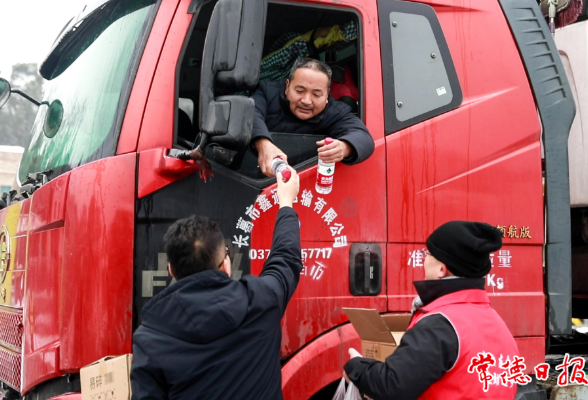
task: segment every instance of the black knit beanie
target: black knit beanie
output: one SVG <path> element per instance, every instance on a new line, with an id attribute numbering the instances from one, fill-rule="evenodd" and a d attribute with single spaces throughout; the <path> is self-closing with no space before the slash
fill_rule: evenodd
<path id="1" fill-rule="evenodd" d="M 446 265 L 450 272 L 456 276 L 478 278 L 483 277 L 488 274 L 491 268 L 489 253 L 502 248 L 502 231 L 486 223 L 462 221 L 451 221 L 440 226 L 429 236 L 426 243 L 429 251 L 434 257 Z"/>

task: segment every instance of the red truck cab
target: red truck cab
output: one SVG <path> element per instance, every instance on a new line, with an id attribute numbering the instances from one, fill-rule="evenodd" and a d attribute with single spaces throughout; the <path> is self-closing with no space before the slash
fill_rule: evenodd
<path id="1" fill-rule="evenodd" d="M 439 225 L 452 219 L 485 221 L 504 230 L 504 247 L 491 255 L 493 267 L 486 281 L 492 304 L 509 326 L 531 375 L 533 366 L 544 361 L 549 335 L 567 333 L 571 330 L 570 253 L 569 190 L 567 184 L 567 137 L 574 114 L 574 102 L 555 46 L 535 1 L 492 0 L 467 3 L 457 0 L 338 0 L 272 1 L 252 13 L 253 6 L 245 1 L 156 0 L 109 0 L 76 16 L 66 27 L 40 70 L 48 82 L 18 174 L 19 183 L 28 187 L 0 212 L 2 259 L 0 274 L 0 378 L 6 399 L 31 394 L 43 399 L 79 391 L 79 369 L 105 356 L 129 353 L 144 303 L 172 283 L 161 238 L 176 219 L 199 213 L 217 220 L 230 246 L 235 277 L 259 273 L 269 252 L 277 207 L 274 179 L 264 177 L 245 141 L 252 120 L 251 95 L 257 81 L 233 82 L 242 54 L 234 40 L 222 41 L 225 33 L 243 43 L 252 42 L 249 63 L 262 79 L 283 79 L 290 59 L 304 53 L 350 71 L 358 90 L 357 112 L 374 138 L 375 151 L 367 161 L 353 166 L 337 165 L 333 191 L 325 196 L 316 192 L 316 136 L 274 132 L 274 140 L 300 174 L 300 191 L 295 208 L 300 217 L 304 267 L 299 285 L 284 315 L 282 343 L 283 387 L 285 399 L 328 398 L 332 384 L 340 379 L 349 347 L 360 348 L 360 340 L 343 312 L 343 307 L 374 308 L 383 313 L 409 313 L 415 292 L 411 281 L 424 279 L 422 250 L 427 236 Z M 174 152 L 196 147 L 202 131 L 209 135 L 211 145 L 205 150 L 215 175 L 206 182 L 199 177 L 199 164 L 174 158 Z M 231 29 L 231 17 L 241 21 L 238 30 Z M 215 6 L 225 10 L 214 15 Z"/>

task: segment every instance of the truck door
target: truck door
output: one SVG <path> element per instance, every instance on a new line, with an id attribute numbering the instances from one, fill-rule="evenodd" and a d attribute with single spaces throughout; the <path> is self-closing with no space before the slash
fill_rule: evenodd
<path id="1" fill-rule="evenodd" d="M 422 249 L 429 234 L 438 226 L 450 220 L 484 221 L 503 230 L 503 248 L 490 255 L 493 267 L 485 282 L 493 306 L 504 319 L 517 340 L 521 353 L 537 361 L 543 356 L 528 346 L 532 343 L 543 350 L 544 320 L 544 303 L 542 277 L 543 207 L 540 138 L 541 130 L 535 104 L 517 48 L 498 2 L 477 2 L 465 7 L 460 1 L 424 2 L 432 4 L 379 0 L 379 6 L 385 107 L 388 177 L 388 309 L 395 311 L 410 310 L 414 291 L 410 281 L 424 279 Z M 492 43 L 501 43 L 498 47 L 488 42 L 488 32 L 492 32 Z"/>
<path id="2" fill-rule="evenodd" d="M 364 21 L 359 7 L 349 0 L 344 8 L 340 2 L 318 6 L 284 2 L 268 4 L 260 79 L 283 80 L 297 56 L 298 47 L 309 44 L 304 35 L 311 31 L 342 32 L 342 38 L 313 50 L 313 56 L 349 73 L 358 89 L 357 114 L 366 124 L 375 141 L 375 152 L 367 161 L 353 166 L 337 164 L 332 193 L 324 195 L 315 192 L 318 141 L 324 137 L 284 132 L 273 132 L 274 142 L 288 155 L 290 164 L 299 172 L 301 185 L 295 208 L 300 217 L 304 267 L 299 286 L 284 316 L 282 354 L 286 357 L 323 332 L 346 321 L 342 307 L 358 307 L 386 309 L 385 279 L 386 235 L 385 153 L 383 132 L 380 69 L 378 61 L 378 47 L 364 45 L 367 32 L 373 37 L 376 29 Z M 186 149 L 192 147 L 198 131 L 198 111 L 202 56 L 214 2 L 204 4 L 192 22 L 185 17 L 187 3 L 182 2 L 178 11 L 177 23 L 170 32 L 158 66 L 141 131 L 138 192 L 135 289 L 137 310 L 155 294 L 169 284 L 162 238 L 166 230 L 175 219 L 195 214 L 206 215 L 218 222 L 230 247 L 235 280 L 248 273 L 259 274 L 270 251 L 274 223 L 278 208 L 275 179 L 263 176 L 252 152 L 245 147 L 232 153 L 219 147 L 208 149 L 207 154 L 215 176 L 205 183 L 197 173 L 174 175 L 172 164 L 180 161 L 163 157 L 166 148 Z M 154 172 L 153 164 L 157 164 L 162 172 Z M 167 41 L 186 37 L 179 43 Z"/>

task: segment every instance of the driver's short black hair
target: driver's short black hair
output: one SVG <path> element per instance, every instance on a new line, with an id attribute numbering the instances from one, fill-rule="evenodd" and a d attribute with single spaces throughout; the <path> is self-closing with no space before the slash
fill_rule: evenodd
<path id="1" fill-rule="evenodd" d="M 288 77 L 289 81 L 293 80 L 296 70 L 302 68 L 306 68 L 325 73 L 328 78 L 328 89 L 331 85 L 332 72 L 331 68 L 326 64 L 318 60 L 309 58 L 298 58 L 292 66 Z"/>
<path id="2" fill-rule="evenodd" d="M 221 256 L 224 252 L 225 243 L 221 230 L 215 222 L 208 218 L 195 215 L 176 221 L 167 231 L 164 237 L 165 249 L 173 273 L 178 280 L 202 271 L 216 269 L 221 261 Z"/>

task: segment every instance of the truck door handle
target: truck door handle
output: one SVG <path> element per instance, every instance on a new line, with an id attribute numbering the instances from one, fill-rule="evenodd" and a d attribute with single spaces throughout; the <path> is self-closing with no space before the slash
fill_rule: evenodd
<path id="1" fill-rule="evenodd" d="M 380 245 L 376 243 L 356 243 L 351 246 L 350 252 L 349 285 L 351 294 L 358 296 L 371 296 L 380 294 L 382 283 L 382 253 Z"/>
<path id="2" fill-rule="evenodd" d="M 370 261 L 371 256 L 371 252 L 369 251 L 364 251 L 363 256 L 364 254 L 364 294 L 370 293 L 371 279 L 373 279 L 373 268 Z"/>

